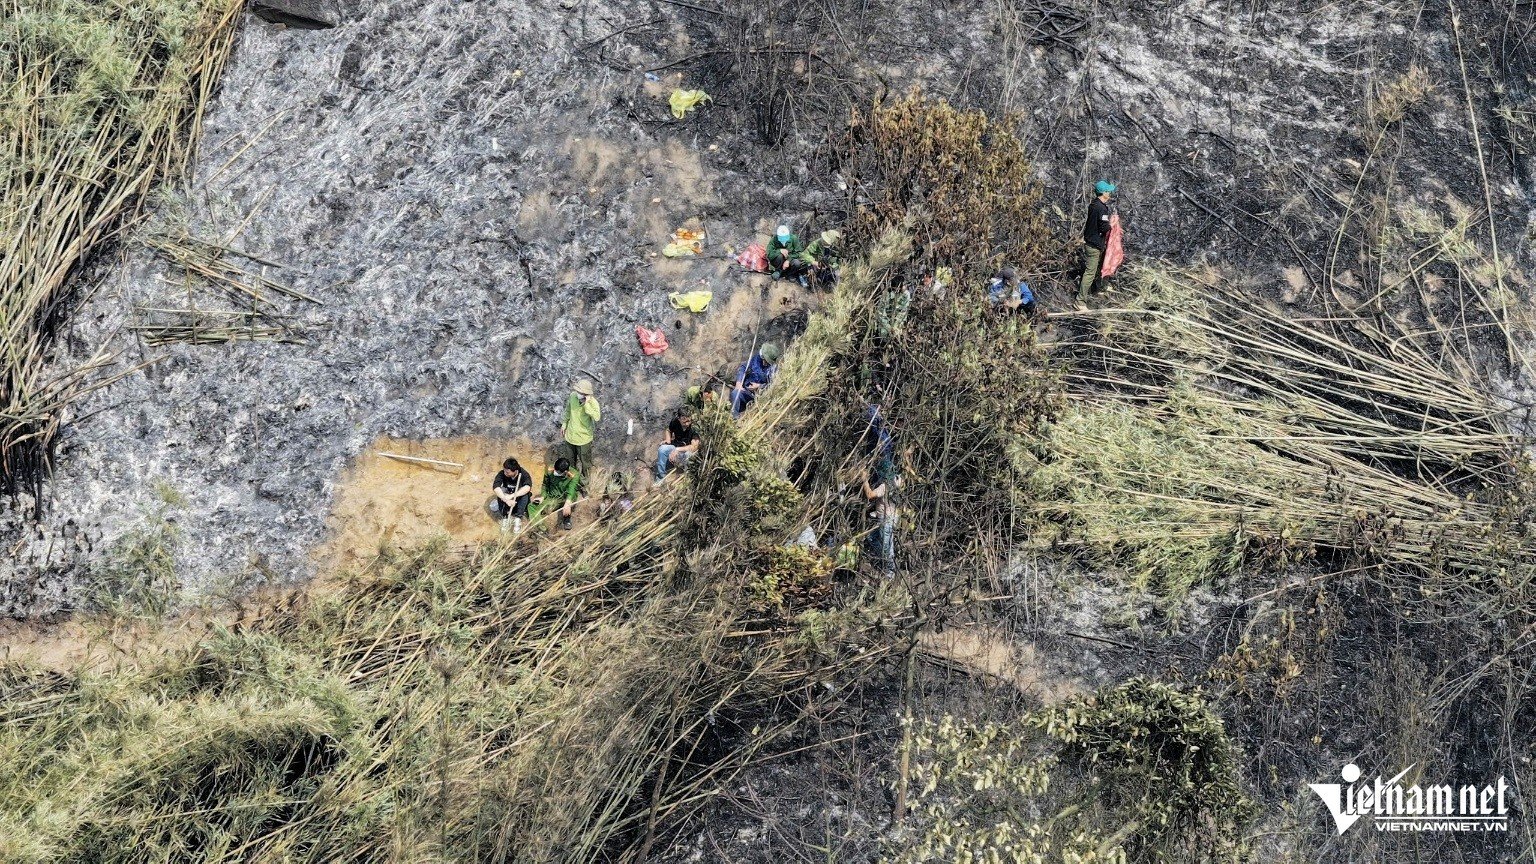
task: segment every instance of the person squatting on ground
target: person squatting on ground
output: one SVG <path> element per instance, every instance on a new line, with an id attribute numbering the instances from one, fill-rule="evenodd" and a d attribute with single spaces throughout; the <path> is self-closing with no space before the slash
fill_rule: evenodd
<path id="1" fill-rule="evenodd" d="M 701 411 L 715 404 L 719 397 L 717 387 L 723 383 L 712 377 L 708 386 L 698 385 L 691 386 L 685 391 L 684 402 L 685 407 L 694 411 Z"/>
<path id="2" fill-rule="evenodd" d="M 561 515 L 560 524 L 563 529 L 571 529 L 573 509 L 580 497 L 581 475 L 572 469 L 570 460 L 563 457 L 557 459 L 552 469 L 545 472 L 539 496 L 532 497 L 530 511 L 530 522 L 537 522 L 544 513 L 557 509 Z"/>
<path id="3" fill-rule="evenodd" d="M 770 271 L 774 279 L 787 278 L 799 280 L 803 286 L 809 287 L 807 276 L 811 268 L 805 257 L 806 249 L 801 240 L 791 232 L 788 225 L 780 225 L 766 247 L 766 256 Z"/>
<path id="4" fill-rule="evenodd" d="M 1095 195 L 1090 202 L 1083 234 L 1084 271 L 1081 278 L 1077 299 L 1080 305 L 1086 303 L 1090 290 L 1098 289 L 1113 211 L 1111 197 L 1118 187 L 1106 180 L 1100 180 L 1094 185 Z"/>
<path id="5" fill-rule="evenodd" d="M 753 402 L 763 388 L 770 384 L 776 372 L 776 364 L 780 356 L 779 348 L 774 343 L 765 343 L 750 359 L 739 368 L 732 394 L 732 417 L 738 417 Z"/>
<path id="6" fill-rule="evenodd" d="M 1037 310 L 1036 298 L 1027 282 L 1019 280 L 1014 268 L 1004 267 L 989 282 L 987 286 L 989 301 L 994 307 L 1008 312 L 1018 311 L 1033 319 Z"/>
<path id="7" fill-rule="evenodd" d="M 601 408 L 595 397 L 592 382 L 585 380 L 577 382 L 567 400 L 560 424 L 570 461 L 582 478 L 589 477 L 592 469 L 591 450 L 596 424 L 601 420 Z"/>
<path id="8" fill-rule="evenodd" d="M 533 481 L 530 473 L 514 458 L 508 458 L 504 462 L 501 470 L 493 478 L 491 507 L 493 514 L 499 521 L 503 532 L 509 531 L 515 535 L 521 533 L 523 522 L 528 516 Z"/>
<path id="9" fill-rule="evenodd" d="M 835 285 L 837 280 L 837 268 L 840 263 L 842 251 L 840 244 L 842 235 L 840 231 L 833 229 L 821 232 L 817 239 L 812 241 L 806 248 L 802 258 L 808 266 L 811 279 L 815 285 L 829 287 Z"/>
<path id="10" fill-rule="evenodd" d="M 668 425 L 663 443 L 658 447 L 657 460 L 655 467 L 655 479 L 659 482 L 665 478 L 672 467 L 683 468 L 699 446 L 699 437 L 693 426 L 693 416 L 688 410 L 680 410 Z"/>

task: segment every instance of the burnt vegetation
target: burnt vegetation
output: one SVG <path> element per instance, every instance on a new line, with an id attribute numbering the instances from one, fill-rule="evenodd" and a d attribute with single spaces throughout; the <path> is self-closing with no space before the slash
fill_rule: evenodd
<path id="1" fill-rule="evenodd" d="M 1140 259 L 1097 306 L 1036 320 L 990 308 L 979 285 L 1003 264 L 1027 275 L 1050 303 L 1064 296 L 1071 236 L 1050 205 L 1011 71 L 1035 48 L 1083 60 L 1089 19 L 1068 3 L 1008 4 L 998 12 L 999 62 L 975 88 L 1000 96 L 992 113 L 968 107 L 966 83 L 947 99 L 891 89 L 875 68 L 886 10 L 846 4 L 668 3 L 692 47 L 641 72 L 684 68 L 731 111 L 708 121 L 752 130 L 767 171 L 825 193 L 813 219 L 844 228 L 856 253 L 784 358 L 777 380 L 740 423 L 715 406 L 700 416 L 704 446 L 683 480 L 556 541 L 516 540 L 461 555 L 435 546 L 383 559 L 367 572 L 168 653 L 107 672 L 5 669 L 0 681 L 0 853 L 8 860 L 678 860 L 705 837 L 719 860 L 729 828 L 781 816 L 746 796 L 783 765 L 794 795 L 841 801 L 872 816 L 765 847 L 899 861 L 1122 861 L 1353 860 L 1390 855 L 1428 861 L 1529 860 L 1531 837 L 1519 814 L 1508 836 L 1334 837 L 1305 789 L 1350 760 L 1447 782 L 1505 773 L 1523 791 L 1530 767 L 1536 605 L 1525 281 L 1493 195 L 1494 149 L 1455 163 L 1481 206 L 1437 208 L 1396 195 L 1427 101 L 1445 98 L 1519 163 L 1530 144 L 1529 82 L 1501 90 L 1491 110 L 1473 99 L 1468 45 L 1492 39 L 1492 67 L 1512 81 L 1529 71 L 1530 10 L 1515 4 L 1448 21 L 1448 53 L 1374 82 L 1356 124 L 1360 153 L 1344 193 L 1189 195 L 1199 225 L 1241 225 L 1255 256 L 1293 259 L 1295 282 L 1255 285 L 1228 262 Z M 1066 669 L 1091 648 L 1107 686 L 1041 702 L 998 672 L 924 650 L 924 636 L 972 626 L 1055 650 Z M 868 561 L 869 514 L 858 490 L 882 459 L 902 478 L 895 579 Z M 645 38 L 642 21 L 582 47 L 601 60 L 611 38 Z M 1086 634 L 1066 616 L 1083 603 L 1095 620 Z"/>

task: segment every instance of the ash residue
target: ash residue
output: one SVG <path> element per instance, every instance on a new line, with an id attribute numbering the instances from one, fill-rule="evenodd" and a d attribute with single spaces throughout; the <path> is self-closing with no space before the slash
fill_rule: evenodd
<path id="1" fill-rule="evenodd" d="M 1467 118 L 1448 20 L 1392 6 L 1253 10 L 1241 4 L 1195 2 L 1086 12 L 1055 4 L 1059 38 L 1038 38 L 1046 7 L 1032 4 L 854 4 L 818 10 L 736 3 L 717 16 L 665 3 L 382 2 L 351 10 L 335 30 L 295 31 L 249 22 L 205 129 L 195 177 L 158 207 L 157 220 L 285 265 L 263 272 L 324 302 L 280 304 L 307 344 L 144 347 L 122 331 L 135 305 L 176 306 L 186 301 L 182 274 L 133 241 L 71 321 L 61 365 L 112 343 L 126 366 L 151 363 L 84 403 L 62 442 L 40 525 L 28 525 L 26 501 L 6 514 L 5 611 L 17 615 L 75 607 L 83 578 L 123 534 L 142 524 L 165 485 L 187 499 L 174 513 L 184 532 L 177 570 L 191 587 L 308 577 L 339 471 L 376 436 L 519 435 L 550 441 L 562 394 L 579 369 L 600 377 L 610 418 L 598 443 L 612 465 L 640 454 L 641 440 L 621 436 L 627 418 L 649 436 L 686 383 L 733 364 L 765 323 L 806 304 L 731 270 L 725 258 L 786 214 L 832 221 L 845 203 L 824 171 L 824 144 L 850 103 L 914 85 L 962 104 L 1017 111 L 1067 238 L 1075 231 L 1083 183 L 1104 174 L 1121 182 L 1131 251 L 1245 267 L 1258 285 L 1310 292 L 1326 266 L 1347 270 L 1361 238 L 1347 236 L 1332 262 L 1321 258 L 1370 143 L 1362 106 L 1378 83 L 1420 64 L 1436 86 L 1391 140 L 1395 196 L 1446 214 L 1478 207 L 1481 181 L 1464 134 Z M 1507 157 L 1489 150 L 1496 216 L 1505 238 L 1521 238 L 1528 219 Z M 654 257 L 672 227 L 699 216 L 711 236 L 708 259 L 670 263 Z M 716 101 L 679 123 L 664 106 L 674 79 L 714 92 Z M 713 310 L 697 320 L 669 309 L 665 293 L 701 285 L 716 292 Z M 641 358 L 633 340 L 636 323 L 666 327 L 674 349 L 658 360 Z M 1467 16 L 1462 44 L 1477 69 L 1498 24 Z M 1473 84 L 1488 134 L 1497 136 L 1490 84 Z M 639 71 L 681 60 L 652 82 Z M 1529 252 L 1512 244 L 1507 254 L 1521 267 Z M 782 49 L 791 43 L 814 49 L 811 59 Z"/>

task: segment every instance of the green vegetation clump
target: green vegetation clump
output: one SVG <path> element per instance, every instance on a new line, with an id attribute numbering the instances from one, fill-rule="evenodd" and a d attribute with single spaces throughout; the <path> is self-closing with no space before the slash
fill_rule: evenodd
<path id="1" fill-rule="evenodd" d="M 1239 785 L 1238 757 L 1221 720 L 1197 693 L 1186 693 L 1168 685 L 1136 677 L 1120 685 L 1039 713 L 1030 719 L 1063 745 L 1059 757 L 1089 774 L 1084 798 L 1113 816 L 1107 824 L 1117 825 L 1131 860 L 1187 862 L 1238 860 L 1242 847 L 1241 829 L 1256 810 Z"/>
<path id="2" fill-rule="evenodd" d="M 747 590 L 765 609 L 783 613 L 791 608 L 803 608 L 821 603 L 830 596 L 833 559 L 824 552 L 799 545 L 775 547 L 766 556 L 766 562 L 760 577 L 748 583 Z"/>
<path id="3" fill-rule="evenodd" d="M 1238 785 L 1238 757 L 1220 721 L 1199 696 L 1139 678 L 1133 681 L 1004 723 L 977 723 L 948 716 L 910 724 L 901 758 L 908 774 L 897 784 L 897 796 L 910 801 L 913 816 L 905 831 L 893 837 L 885 859 L 895 864 L 930 862 L 985 862 L 1119 864 L 1129 861 L 1208 862 L 1240 860 L 1242 829 L 1255 810 Z"/>

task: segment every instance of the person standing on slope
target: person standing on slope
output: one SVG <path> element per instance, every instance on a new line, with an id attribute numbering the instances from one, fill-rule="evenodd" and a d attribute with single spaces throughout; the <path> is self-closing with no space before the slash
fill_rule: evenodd
<path id="1" fill-rule="evenodd" d="M 1080 309 L 1086 303 L 1090 290 L 1095 288 L 1099 282 L 1112 219 L 1114 214 L 1110 199 L 1117 187 L 1105 179 L 1095 183 L 1095 194 L 1089 205 L 1086 223 L 1083 232 L 1083 258 L 1084 268 L 1077 297 Z"/>
<path id="2" fill-rule="evenodd" d="M 591 477 L 591 449 L 595 434 L 595 427 L 601 418 L 601 408 L 595 397 L 592 382 L 585 380 L 579 380 L 568 397 L 560 423 L 570 462 L 584 482 Z"/>

